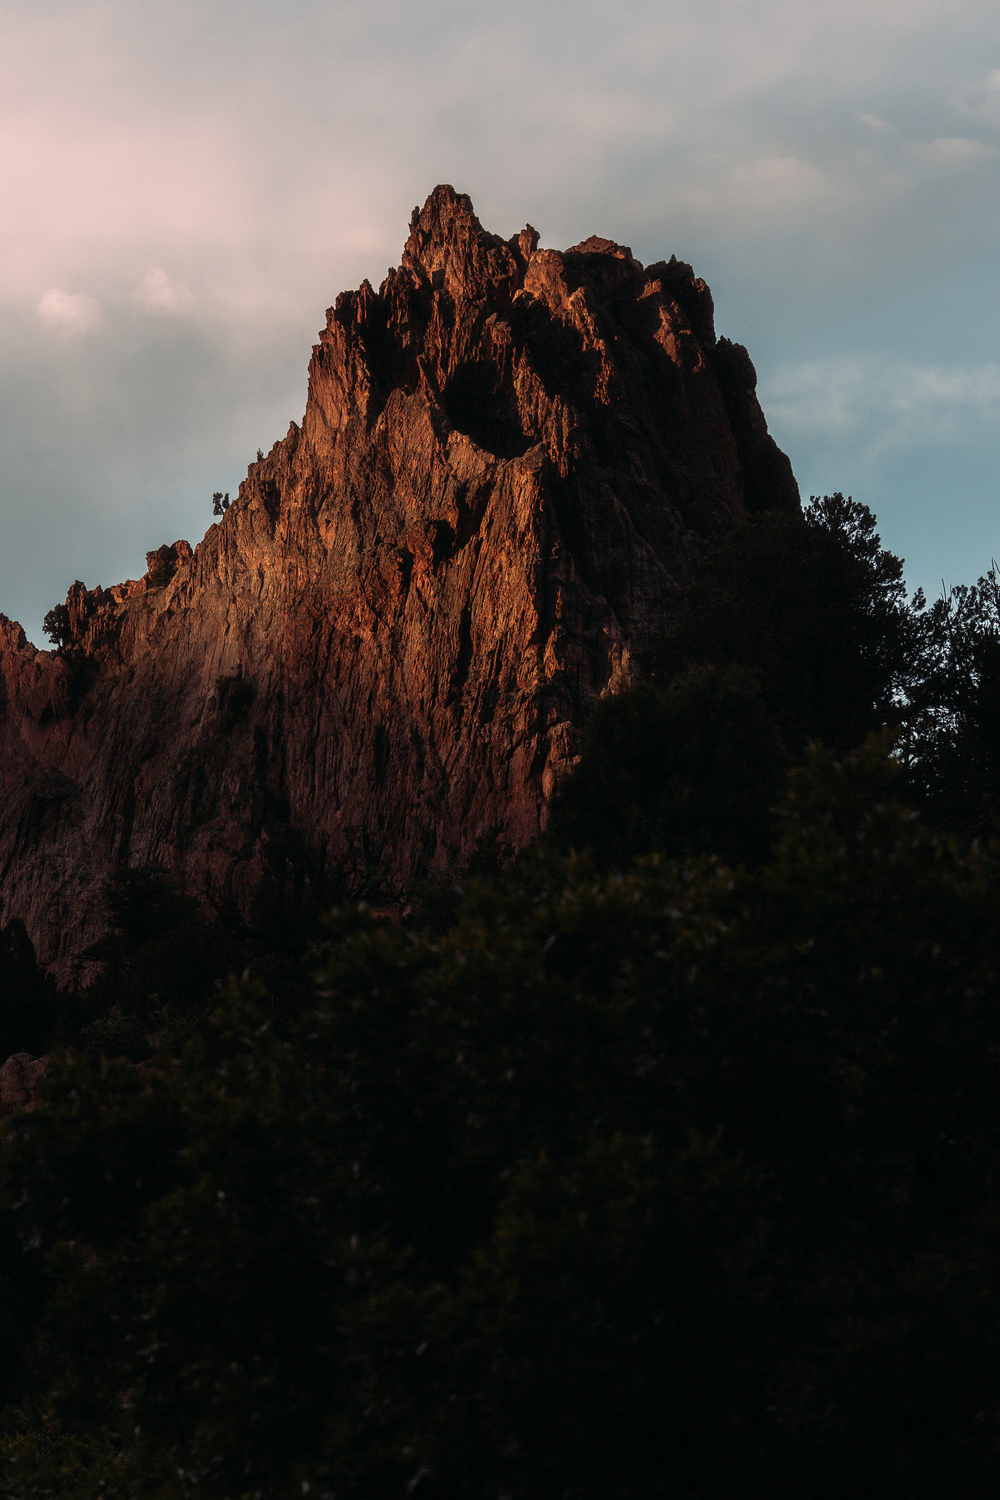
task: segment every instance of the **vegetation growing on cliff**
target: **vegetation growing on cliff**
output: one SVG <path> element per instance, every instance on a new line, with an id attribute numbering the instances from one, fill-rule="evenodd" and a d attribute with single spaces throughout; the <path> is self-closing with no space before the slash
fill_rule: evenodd
<path id="1" fill-rule="evenodd" d="M 924 1497 L 993 1495 L 1000 1453 L 1000 1331 L 996 1287 L 1000 961 L 996 583 L 992 576 L 935 604 L 909 600 L 865 509 L 835 496 L 798 518 L 762 517 L 722 544 L 686 592 L 640 686 L 602 704 L 587 731 L 582 762 L 558 798 L 549 839 L 501 879 L 467 883 L 453 905 L 396 925 L 344 906 L 319 933 L 254 956 L 244 977 L 214 986 L 248 951 L 199 945 L 195 915 L 138 889 L 98 1002 L 140 1020 L 143 1067 L 106 1058 L 107 1016 L 76 1016 L 75 1048 L 53 1068 L 42 1107 L 7 1124 L 2 1263 L 12 1309 L 3 1447 L 7 1495 L 251 1496 L 606 1497 Z"/>
<path id="2" fill-rule="evenodd" d="M 68 637 L 70 628 L 70 617 L 65 604 L 57 604 L 46 613 L 43 622 L 43 632 L 58 650 L 65 644 Z"/>

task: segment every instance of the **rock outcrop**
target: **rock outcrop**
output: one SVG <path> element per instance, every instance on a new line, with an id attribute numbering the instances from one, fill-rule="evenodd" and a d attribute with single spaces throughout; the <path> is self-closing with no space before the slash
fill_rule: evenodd
<path id="1" fill-rule="evenodd" d="M 22 1110 L 32 1110 L 37 1102 L 40 1088 L 47 1072 L 48 1057 L 36 1058 L 31 1054 L 23 1052 L 11 1055 L 0 1067 L 0 1119 Z"/>
<path id="2" fill-rule="evenodd" d="M 33 649 L 20 627 L 0 616 L 0 922 L 22 917 L 44 963 L 63 976 L 105 923 L 103 884 L 122 866 L 161 866 L 209 908 L 251 916 L 258 899 L 286 900 L 315 872 L 359 888 L 376 873 L 391 887 L 436 864 L 465 861 L 486 838 L 516 850 L 538 835 L 549 794 L 574 756 L 574 726 L 590 701 L 625 680 L 704 541 L 760 508 L 796 509 L 799 495 L 788 462 L 768 436 L 747 351 L 715 337 L 709 289 L 676 259 L 644 268 L 626 248 L 596 236 L 562 253 L 541 249 L 531 226 L 507 241 L 483 230 L 467 198 L 441 186 L 414 215 L 401 263 L 376 291 L 368 284 L 338 297 L 312 356 L 306 417 L 250 469 L 235 501 L 194 550 L 183 541 L 149 554 L 145 578 L 108 589 L 69 589 L 66 639 L 57 653 Z"/>

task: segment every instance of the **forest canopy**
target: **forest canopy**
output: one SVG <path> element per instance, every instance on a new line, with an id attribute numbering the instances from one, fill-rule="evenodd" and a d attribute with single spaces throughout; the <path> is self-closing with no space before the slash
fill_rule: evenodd
<path id="1" fill-rule="evenodd" d="M 46 996 L 51 1038 L 62 1037 L 39 1108 L 7 1121 L 0 1272 L 5 1278 L 4 1493 L 157 1497 L 575 1497 L 929 1497 L 993 1495 L 1000 1458 L 1000 1323 L 997 1306 L 1000 893 L 996 820 L 1000 625 L 994 574 L 931 604 L 905 595 L 900 561 L 882 549 L 870 511 L 833 495 L 796 518 L 760 516 L 705 556 L 632 688 L 599 703 L 583 734 L 580 764 L 558 793 L 548 837 L 508 869 L 426 886 L 394 921 L 349 903 L 282 939 L 211 930 L 154 876 L 131 878 L 117 894 L 121 920 L 91 998 Z"/>

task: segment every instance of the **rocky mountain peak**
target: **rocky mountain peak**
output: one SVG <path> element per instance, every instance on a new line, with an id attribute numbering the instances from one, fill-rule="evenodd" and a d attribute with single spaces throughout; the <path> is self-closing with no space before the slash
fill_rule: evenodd
<path id="1" fill-rule="evenodd" d="M 595 698 L 629 681 L 635 651 L 655 637 L 667 605 L 705 541 L 758 509 L 798 507 L 792 469 L 767 432 L 747 351 L 715 336 L 711 293 L 676 257 L 644 269 L 628 248 L 595 235 L 564 252 L 541 248 L 531 225 L 506 240 L 483 229 L 467 196 L 441 185 L 414 216 L 398 269 L 337 298 L 312 354 L 305 419 L 250 469 L 235 501 L 194 550 L 182 541 L 149 552 L 145 577 L 105 589 L 74 584 L 67 600 L 69 634 L 60 652 L 37 652 L 16 625 L 0 617 L 0 923 L 22 917 L 43 960 L 64 976 L 107 921 L 105 885 L 119 870 L 161 868 L 208 909 L 253 919 L 261 904 L 295 903 L 309 881 L 357 890 L 398 889 L 422 870 L 466 861 L 483 841 L 514 851 L 539 834 L 556 781 L 573 763 L 577 724 Z"/>

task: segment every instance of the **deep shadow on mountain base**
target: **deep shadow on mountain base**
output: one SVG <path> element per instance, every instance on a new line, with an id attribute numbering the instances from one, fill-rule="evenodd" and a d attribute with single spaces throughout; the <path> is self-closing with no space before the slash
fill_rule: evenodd
<path id="1" fill-rule="evenodd" d="M 116 925 L 92 999 L 51 1000 L 74 1050 L 52 1064 L 39 1104 L 7 1122 L 0 1272 L 6 1278 L 3 1460 L 7 1495 L 250 1496 L 625 1497 L 980 1497 L 994 1494 L 1000 1450 L 1000 1320 L 997 1305 L 1000 851 L 993 839 L 1000 740 L 992 729 L 998 620 L 993 576 L 930 607 L 904 596 L 899 561 L 882 550 L 869 513 L 836 495 L 789 521 L 761 518 L 721 542 L 694 577 L 646 663 L 644 684 L 598 704 L 545 841 L 508 868 L 495 840 L 490 880 L 455 872 L 386 917 L 345 905 L 325 923 L 207 930 L 190 902 L 148 871 L 119 884 Z M 51 997 L 16 933 L 7 935 L 5 974 Z"/>

